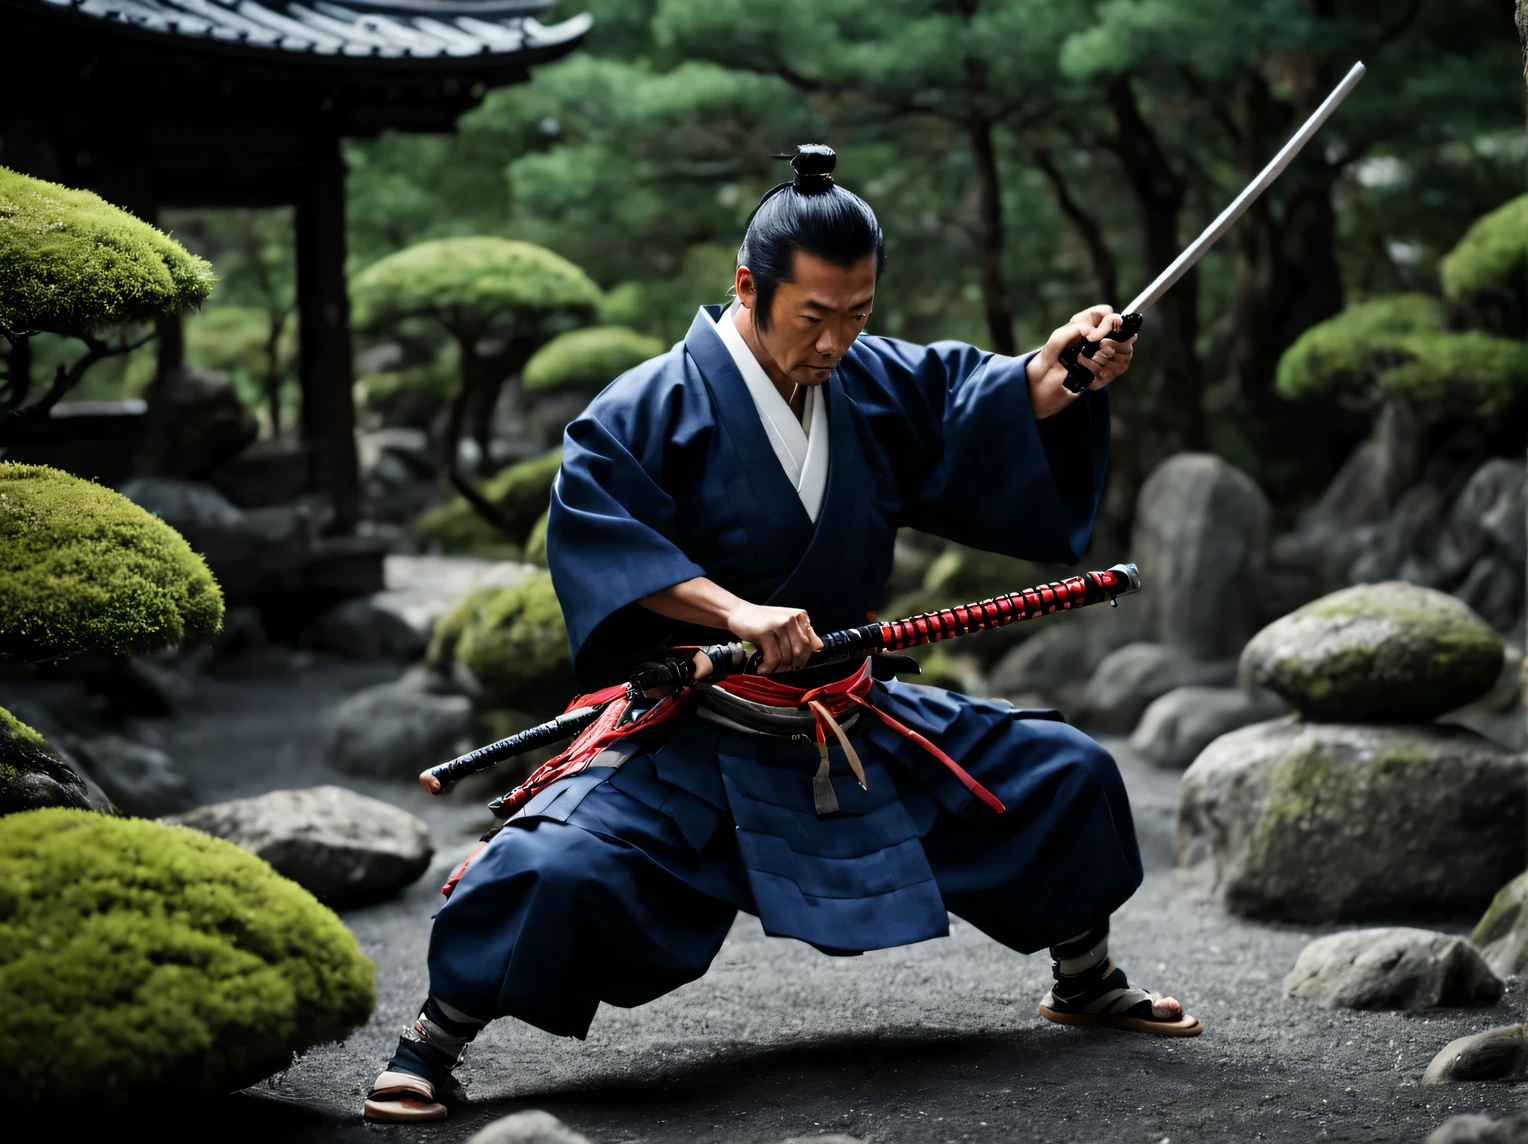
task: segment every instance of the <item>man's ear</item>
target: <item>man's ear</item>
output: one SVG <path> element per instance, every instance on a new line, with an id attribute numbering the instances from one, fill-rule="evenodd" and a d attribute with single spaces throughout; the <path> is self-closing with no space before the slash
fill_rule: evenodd
<path id="1" fill-rule="evenodd" d="M 740 266 L 736 269 L 734 292 L 743 307 L 752 309 L 757 299 L 757 288 L 750 271 L 746 266 Z"/>

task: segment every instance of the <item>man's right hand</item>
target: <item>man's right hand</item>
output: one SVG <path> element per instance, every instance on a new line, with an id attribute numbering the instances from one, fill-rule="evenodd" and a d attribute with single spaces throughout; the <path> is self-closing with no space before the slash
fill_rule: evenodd
<path id="1" fill-rule="evenodd" d="M 756 605 L 741 601 L 727 614 L 726 627 L 741 639 L 754 645 L 761 652 L 760 674 L 768 674 L 778 670 L 798 670 L 804 667 L 812 653 L 822 649 L 823 643 L 813 630 L 808 614 L 802 609 Z"/>

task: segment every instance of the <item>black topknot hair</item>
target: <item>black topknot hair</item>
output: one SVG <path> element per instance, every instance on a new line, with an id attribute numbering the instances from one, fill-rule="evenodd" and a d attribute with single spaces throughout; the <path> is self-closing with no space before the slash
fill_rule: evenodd
<path id="1" fill-rule="evenodd" d="M 794 179 L 777 185 L 765 194 L 750 218 L 736 264 L 749 268 L 758 290 L 758 304 L 753 318 L 761 329 L 767 329 L 773 298 L 780 282 L 793 281 L 795 252 L 802 251 L 848 268 L 867 255 L 875 254 L 877 278 L 885 266 L 884 237 L 874 212 L 862 198 L 835 184 L 836 153 L 824 144 L 800 144 L 793 154 L 776 156 L 791 160 Z"/>

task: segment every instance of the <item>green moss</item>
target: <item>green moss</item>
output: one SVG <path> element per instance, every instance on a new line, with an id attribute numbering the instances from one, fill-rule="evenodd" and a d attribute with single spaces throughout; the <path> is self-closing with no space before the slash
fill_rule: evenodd
<path id="1" fill-rule="evenodd" d="M 198 304 L 208 297 L 213 281 L 211 266 L 150 225 L 113 206 L 91 192 L 66 188 L 0 168 L 0 332 L 18 333 L 44 331 L 67 334 L 149 319 Z"/>
<path id="2" fill-rule="evenodd" d="M 482 687 L 484 706 L 521 709 L 538 713 L 549 709 L 558 710 L 574 692 L 571 653 L 562 613 L 548 572 L 537 572 L 521 583 L 507 588 L 484 589 L 474 593 L 437 623 L 426 659 L 435 670 L 448 670 L 454 662 L 466 667 Z"/>
<path id="3" fill-rule="evenodd" d="M 1472 933 L 1470 941 L 1478 947 L 1483 947 L 1499 939 L 1512 930 L 1521 912 L 1525 895 L 1525 879 L 1528 875 L 1520 875 L 1498 891 Z"/>
<path id="4" fill-rule="evenodd" d="M 541 567 L 547 567 L 546 537 L 549 517 L 549 511 L 543 513 L 533 526 L 525 544 L 524 559 Z"/>
<path id="5" fill-rule="evenodd" d="M 1447 331 L 1441 302 L 1420 294 L 1404 294 L 1377 298 L 1350 306 L 1337 316 L 1306 331 L 1280 358 L 1276 379 L 1280 393 L 1290 398 L 1332 397 L 1354 407 L 1371 408 L 1387 400 L 1400 400 L 1425 413 L 1468 413 L 1487 417 L 1505 410 L 1528 389 L 1528 345 L 1478 332 L 1456 333 Z"/>
<path id="6" fill-rule="evenodd" d="M 45 750 L 45 739 L 40 733 L 17 719 L 7 710 L 0 708 L 0 740 L 17 747 L 38 750 Z"/>
<path id="7" fill-rule="evenodd" d="M 659 340 L 623 326 L 610 326 L 571 331 L 558 336 L 541 348 L 527 363 L 522 375 L 523 387 L 528 392 L 562 390 L 597 392 L 623 373 L 664 352 L 667 347 Z"/>
<path id="8" fill-rule="evenodd" d="M 436 541 L 445 553 L 482 555 L 510 559 L 520 558 L 522 544 L 538 519 L 547 511 L 551 487 L 561 463 L 561 450 L 557 449 L 507 468 L 485 482 L 480 492 L 508 518 L 515 534 L 508 536 L 478 515 L 464 498 L 458 497 L 451 502 L 426 511 L 415 522 L 415 530 L 424 537 Z"/>
<path id="9" fill-rule="evenodd" d="M 1528 195 L 1523 195 L 1477 220 L 1450 253 L 1440 261 L 1439 271 L 1445 296 L 1454 301 L 1462 301 L 1482 291 L 1519 286 L 1528 263 Z"/>
<path id="10" fill-rule="evenodd" d="M 0 818 L 0 1004 L 6 1014 L 7 1034 L 0 1041 L 0 1067 L 10 1079 L 12 1109 L 26 1113 L 175 1105 L 227 1093 L 290 1066 L 293 1053 L 342 1037 L 366 1021 L 374 1005 L 373 966 L 335 915 L 267 864 L 227 842 L 186 829 L 50 808 Z"/>
<path id="11" fill-rule="evenodd" d="M 546 249 L 530 243 L 489 236 L 450 238 L 419 243 L 382 259 L 361 271 L 350 283 L 354 320 L 362 328 L 379 328 L 413 317 L 433 317 L 459 337 L 481 336 L 492 330 L 516 330 L 556 312 L 586 319 L 593 316 L 602 295 L 593 281 L 576 265 Z"/>
<path id="12" fill-rule="evenodd" d="M 222 594 L 205 563 L 173 528 L 113 491 L 49 467 L 0 462 L 0 651 L 35 659 L 69 655 L 89 650 L 119 657 L 207 638 L 219 631 L 223 613 Z"/>
<path id="13" fill-rule="evenodd" d="M 1317 746 L 1312 746 L 1278 763 L 1273 775 L 1268 810 L 1258 829 L 1263 835 L 1274 829 L 1283 821 L 1306 819 L 1314 813 L 1323 792 L 1323 787 L 1333 774 L 1333 764 Z"/>

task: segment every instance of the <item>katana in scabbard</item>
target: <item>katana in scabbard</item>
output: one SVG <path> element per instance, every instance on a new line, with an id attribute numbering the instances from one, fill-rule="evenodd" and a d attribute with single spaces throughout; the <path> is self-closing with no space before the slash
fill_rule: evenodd
<path id="1" fill-rule="evenodd" d="M 819 636 L 824 646 L 807 660 L 807 668 L 856 659 L 880 652 L 894 652 L 1099 603 L 1110 602 L 1140 589 L 1139 571 L 1134 564 L 1118 564 L 1105 571 L 1095 571 L 997 597 L 890 621 L 880 621 Z M 630 703 L 665 688 L 686 687 L 695 682 L 694 655 L 681 652 L 640 668 L 618 696 L 606 702 L 574 708 L 553 719 L 421 773 L 420 783 L 434 795 L 468 774 L 486 770 L 502 760 L 574 737 L 595 722 L 610 703 Z M 701 648 L 712 664 L 711 680 L 738 673 L 757 674 L 761 653 L 746 654 L 741 644 L 733 643 Z"/>

